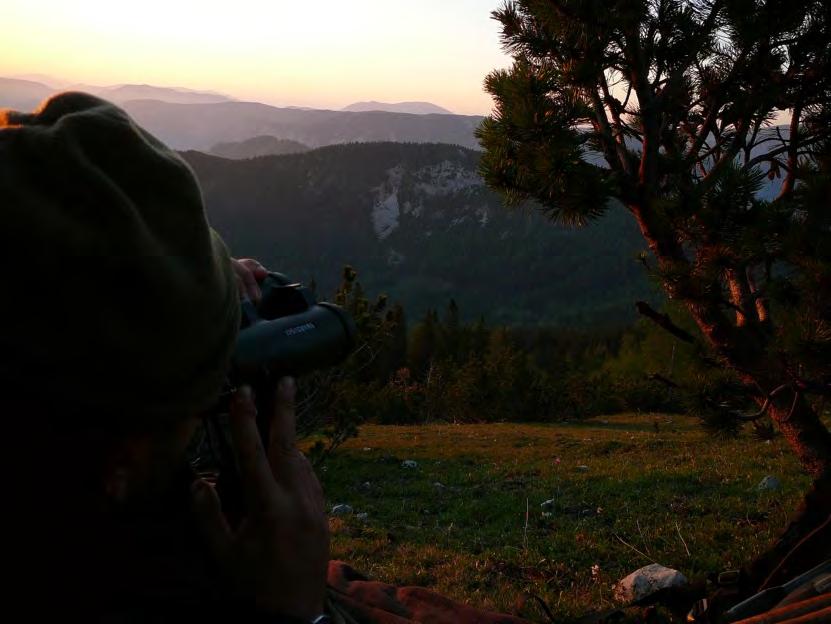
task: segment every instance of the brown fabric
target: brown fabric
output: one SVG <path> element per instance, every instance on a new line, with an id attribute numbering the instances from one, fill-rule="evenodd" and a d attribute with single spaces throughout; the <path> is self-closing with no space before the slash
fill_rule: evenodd
<path id="1" fill-rule="evenodd" d="M 813 598 L 764 613 L 745 620 L 741 620 L 733 624 L 818 624 L 831 622 L 831 598 L 827 595 Z"/>
<path id="2" fill-rule="evenodd" d="M 772 610 L 762 614 L 736 622 L 735 624 L 817 624 L 821 622 L 831 622 L 831 592 Z"/>
<path id="3" fill-rule="evenodd" d="M 336 603 L 360 624 L 529 624 L 527 620 L 510 615 L 483 611 L 455 601 L 420 587 L 399 587 L 376 581 L 371 581 L 342 561 L 330 561 L 328 573 L 328 582 Z"/>

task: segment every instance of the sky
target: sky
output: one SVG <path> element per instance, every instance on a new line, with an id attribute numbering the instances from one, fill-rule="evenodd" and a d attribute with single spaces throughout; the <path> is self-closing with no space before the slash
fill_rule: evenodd
<path id="1" fill-rule="evenodd" d="M 497 23 L 489 16 L 502 0 L 144 0 L 138 3 L 115 0 L 4 0 L 0 20 L 0 77 L 43 74 L 72 83 L 99 85 L 131 83 L 218 91 L 237 98 L 279 105 L 337 109 L 357 101 L 429 101 L 461 114 L 487 114 L 491 108 L 490 98 L 482 89 L 483 78 L 493 69 L 510 65 L 500 48 Z"/>

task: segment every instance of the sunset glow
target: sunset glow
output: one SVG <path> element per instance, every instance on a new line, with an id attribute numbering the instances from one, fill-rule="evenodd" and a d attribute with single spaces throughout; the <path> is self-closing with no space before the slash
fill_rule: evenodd
<path id="1" fill-rule="evenodd" d="M 460 113 L 481 114 L 490 111 L 490 99 L 482 90 L 482 80 L 491 69 L 508 63 L 499 46 L 497 24 L 490 19 L 490 12 L 500 4 L 498 0 L 419 0 L 377 0 L 294 2 L 279 0 L 237 0 L 231 3 L 212 0 L 146 0 L 140 3 L 118 3 L 102 0 L 46 0 L 36 3 L 13 0 L 4 3 L 0 32 L 0 76 L 44 74 L 72 83 L 103 84 L 140 83 L 219 91 L 237 98 L 286 105 L 338 108 L 359 100 L 401 101 L 414 100 L 430 101 Z"/>

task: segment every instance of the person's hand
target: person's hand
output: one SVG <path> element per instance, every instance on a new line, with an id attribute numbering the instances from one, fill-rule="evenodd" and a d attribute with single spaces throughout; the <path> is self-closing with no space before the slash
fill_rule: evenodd
<path id="1" fill-rule="evenodd" d="M 295 445 L 294 379 L 282 378 L 275 392 L 275 405 L 267 453 L 256 425 L 256 409 L 248 386 L 241 387 L 232 398 L 230 415 L 231 433 L 243 483 L 247 514 L 236 531 L 231 529 L 221 511 L 218 495 L 209 483 L 201 480 L 195 482 L 193 488 L 195 510 L 205 537 L 221 568 L 230 580 L 237 598 L 250 600 L 263 612 L 310 619 L 323 612 L 326 578 L 329 556 L 329 535 L 322 490 L 310 464 Z"/>
<path id="2" fill-rule="evenodd" d="M 232 257 L 231 261 L 233 269 L 237 277 L 240 299 L 246 296 L 256 304 L 261 300 L 261 292 L 259 283 L 268 276 L 268 270 L 255 260 L 251 259 L 233 259 Z"/>

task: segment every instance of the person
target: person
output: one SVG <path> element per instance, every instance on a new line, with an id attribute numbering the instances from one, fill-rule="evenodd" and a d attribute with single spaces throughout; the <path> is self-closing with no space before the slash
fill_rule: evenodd
<path id="1" fill-rule="evenodd" d="M 234 260 L 206 219 L 200 187 L 184 160 L 141 128 L 119 107 L 86 93 L 57 94 L 29 114 L 0 109 L 0 284 L 4 297 L 0 312 L 0 395 L 3 522 L 1 550 L 4 569 L 0 615 L 12 622 L 259 622 L 293 624 L 328 621 L 324 608 L 341 621 L 398 624 L 449 622 L 461 624 L 528 624 L 519 617 L 479 610 L 419 587 L 398 587 L 367 578 L 343 562 L 329 560 L 329 535 L 320 482 L 295 444 L 294 379 L 280 379 L 262 404 L 272 406 L 267 440 L 260 439 L 253 391 L 244 385 L 233 392 L 228 409 L 230 436 L 241 481 L 242 515 L 185 461 L 193 436 L 217 409 L 240 323 L 240 296 L 257 299 L 266 270 L 253 259 Z"/>
<path id="2" fill-rule="evenodd" d="M 253 260 L 234 260 L 207 221 L 199 185 L 187 164 L 112 104 L 86 93 L 54 95 L 32 114 L 0 110 L 0 192 L 3 306 L 0 321 L 0 408 L 3 414 L 4 504 L 4 613 L 17 615 L 8 621 L 159 622 L 323 622 L 329 539 L 321 488 L 309 463 L 295 446 L 294 380 L 285 377 L 275 385 L 269 440 L 260 439 L 251 387 L 238 387 L 230 400 L 230 432 L 242 482 L 246 510 L 239 524 L 229 524 L 214 486 L 196 476 L 185 459 L 188 444 L 205 416 L 217 407 L 239 325 L 240 294 L 256 297 L 265 269 Z"/>

